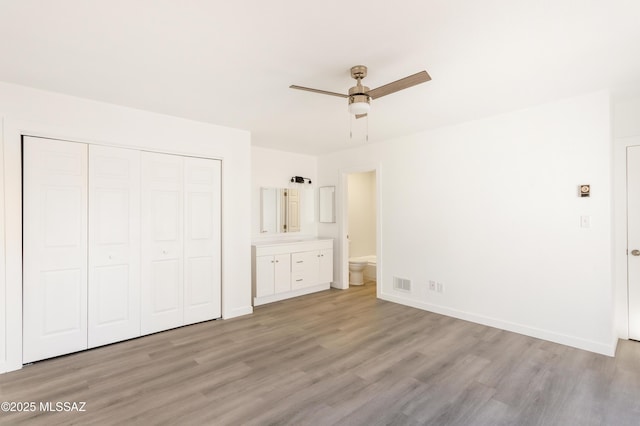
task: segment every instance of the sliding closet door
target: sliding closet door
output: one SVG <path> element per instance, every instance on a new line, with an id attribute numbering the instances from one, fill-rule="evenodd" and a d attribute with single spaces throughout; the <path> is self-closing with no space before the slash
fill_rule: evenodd
<path id="1" fill-rule="evenodd" d="M 25 137 L 23 141 L 23 362 L 27 363 L 87 348 L 87 145 L 39 138 Z"/>
<path id="2" fill-rule="evenodd" d="M 220 225 L 221 210 L 220 201 L 221 176 L 220 161 L 198 158 L 186 157 L 185 162 L 185 279 L 184 323 L 189 324 L 221 317 L 221 248 Z"/>
<path id="3" fill-rule="evenodd" d="M 183 279 L 183 198 L 184 158 L 172 155 L 142 152 L 142 200 L 141 209 L 142 253 L 141 298 L 142 316 L 141 327 L 142 335 L 183 325 L 184 315 L 183 302 L 184 298 Z"/>
<path id="4" fill-rule="evenodd" d="M 140 151 L 91 145 L 89 149 L 89 271 L 88 294 L 88 346 L 93 347 L 140 336 Z"/>

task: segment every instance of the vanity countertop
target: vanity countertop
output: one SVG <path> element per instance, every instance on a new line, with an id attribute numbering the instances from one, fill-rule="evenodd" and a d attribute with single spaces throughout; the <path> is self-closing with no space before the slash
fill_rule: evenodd
<path id="1" fill-rule="evenodd" d="M 291 239 L 287 238 L 280 239 L 252 241 L 252 246 L 269 246 L 286 245 L 303 243 L 310 242 L 316 242 L 320 241 L 333 240 L 332 238 L 312 237 L 307 238 L 295 238 Z"/>

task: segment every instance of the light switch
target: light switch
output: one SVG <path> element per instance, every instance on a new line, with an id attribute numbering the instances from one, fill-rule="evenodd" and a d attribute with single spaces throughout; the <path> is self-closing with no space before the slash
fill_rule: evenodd
<path id="1" fill-rule="evenodd" d="M 582 215 L 580 219 L 581 228 L 590 228 L 590 216 L 588 215 Z"/>

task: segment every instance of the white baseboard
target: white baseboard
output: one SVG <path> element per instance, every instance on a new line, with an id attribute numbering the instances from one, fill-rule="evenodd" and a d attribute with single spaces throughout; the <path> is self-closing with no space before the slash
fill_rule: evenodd
<path id="1" fill-rule="evenodd" d="M 330 287 L 330 283 L 326 283 L 318 285 L 304 288 L 284 293 L 254 298 L 254 306 L 257 306 L 278 301 L 287 299 L 320 291 L 328 290 Z"/>
<path id="2" fill-rule="evenodd" d="M 617 339 L 612 343 L 607 344 L 536 328 L 521 324 L 509 322 L 494 318 L 454 309 L 438 305 L 421 302 L 399 296 L 381 292 L 380 297 L 381 299 L 448 316 L 521 334 L 573 347 L 608 356 L 614 356 L 617 343 Z"/>
<path id="3" fill-rule="evenodd" d="M 241 316 L 248 315 L 253 313 L 253 307 L 251 306 L 244 306 L 246 307 L 235 308 L 227 312 L 223 312 L 223 319 L 229 319 Z"/>

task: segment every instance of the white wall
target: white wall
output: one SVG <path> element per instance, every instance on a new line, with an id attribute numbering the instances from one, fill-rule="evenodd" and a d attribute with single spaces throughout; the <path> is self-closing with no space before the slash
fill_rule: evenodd
<path id="1" fill-rule="evenodd" d="M 252 146 L 251 151 L 252 162 L 251 183 L 251 235 L 254 240 L 280 238 L 298 238 L 302 236 L 317 236 L 317 214 L 316 210 L 317 202 L 317 157 Z M 260 234 L 260 187 L 285 188 L 299 188 L 302 199 L 301 206 L 301 232 L 294 233 Z M 291 183 L 290 179 L 294 176 L 301 176 L 311 179 L 312 185 Z"/>
<path id="2" fill-rule="evenodd" d="M 627 225 L 626 178 L 626 153 L 627 147 L 640 145 L 640 98 L 617 102 L 614 106 L 613 122 L 614 140 L 614 184 L 615 206 L 615 275 L 616 279 L 615 286 L 615 328 L 617 336 L 625 339 L 629 339 L 629 331 L 627 265 Z"/>
<path id="3" fill-rule="evenodd" d="M 319 185 L 336 185 L 341 192 L 344 170 L 377 164 L 379 218 L 378 282 L 379 296 L 385 299 L 609 355 L 614 353 L 616 341 L 613 331 L 612 203 L 612 154 L 609 93 L 599 92 L 528 109 L 323 156 L 319 160 Z M 318 234 L 336 238 L 343 243 L 342 224 L 322 224 Z M 392 284 L 394 275 L 412 280 L 411 293 L 394 290 Z M 578 184 L 591 184 L 593 197 L 581 200 L 577 195 Z M 444 283 L 444 294 L 426 290 L 429 279 Z M 591 228 L 579 227 L 582 214 L 591 216 Z M 344 277 L 343 255 L 338 253 L 338 279 Z"/>
<path id="4" fill-rule="evenodd" d="M 2 141 L 2 137 L 4 125 L 4 120 L 0 115 L 0 165 L 2 165 L 2 173 L 0 173 L 0 373 L 7 370 L 6 332 L 7 326 L 6 303 L 7 303 L 6 280 L 5 229 L 5 207 L 4 174 L 4 147 Z"/>
<path id="5" fill-rule="evenodd" d="M 376 254 L 376 187 L 375 172 L 362 172 L 348 174 L 348 233 L 350 238 L 349 251 L 349 257 L 355 257 Z"/>
<path id="6" fill-rule="evenodd" d="M 6 359 L 0 359 L 0 372 L 20 368 L 22 341 L 21 287 L 21 168 L 20 142 L 22 134 L 191 155 L 222 159 L 223 202 L 222 223 L 222 272 L 222 311 L 224 319 L 251 313 L 250 212 L 251 165 L 250 136 L 248 132 L 127 108 L 72 97 L 8 84 L 0 83 L 0 115 L 3 119 L 2 145 L 4 156 L 5 233 L 6 297 L 1 300 L 6 313 Z M 5 328 L 4 321 L 0 328 Z"/>

